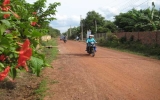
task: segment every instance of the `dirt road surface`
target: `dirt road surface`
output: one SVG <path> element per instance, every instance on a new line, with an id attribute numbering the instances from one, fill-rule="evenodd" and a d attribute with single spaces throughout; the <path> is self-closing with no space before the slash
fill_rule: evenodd
<path id="1" fill-rule="evenodd" d="M 153 59 L 139 56 L 127 53 L 109 49 L 101 47 L 97 47 L 97 51 L 95 57 L 91 57 L 86 53 L 85 48 L 86 46 L 84 42 L 72 41 L 67 41 L 67 43 L 63 43 L 63 41 L 58 40 L 59 55 L 57 60 L 53 61 L 53 69 L 49 68 L 45 69 L 46 76 L 51 80 L 48 91 L 47 89 L 48 94 L 44 100 L 160 100 L 160 61 Z"/>

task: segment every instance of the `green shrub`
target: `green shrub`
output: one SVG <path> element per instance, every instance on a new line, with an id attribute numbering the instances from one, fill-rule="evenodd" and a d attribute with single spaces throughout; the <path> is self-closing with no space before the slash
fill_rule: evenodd
<path id="1" fill-rule="evenodd" d="M 127 39 L 125 35 L 124 37 L 122 37 L 119 39 L 120 43 L 124 43 L 128 40 Z"/>

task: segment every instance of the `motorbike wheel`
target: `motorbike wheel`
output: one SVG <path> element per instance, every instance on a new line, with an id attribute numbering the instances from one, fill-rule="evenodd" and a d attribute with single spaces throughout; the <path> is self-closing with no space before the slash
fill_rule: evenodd
<path id="1" fill-rule="evenodd" d="M 92 50 L 92 56 L 93 58 L 95 56 L 95 52 L 93 48 Z"/>

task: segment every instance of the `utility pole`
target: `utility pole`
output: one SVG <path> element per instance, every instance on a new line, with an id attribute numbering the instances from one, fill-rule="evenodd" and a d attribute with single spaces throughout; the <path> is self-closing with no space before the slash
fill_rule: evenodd
<path id="1" fill-rule="evenodd" d="M 71 24 L 70 26 L 70 37 L 71 35 Z"/>
<path id="2" fill-rule="evenodd" d="M 97 37 L 97 23 L 95 19 L 95 34 Z"/>
<path id="3" fill-rule="evenodd" d="M 80 20 L 81 32 L 81 39 L 83 42 L 83 27 L 82 18 L 80 14 Z"/>
<path id="4" fill-rule="evenodd" d="M 66 38 L 67 37 L 68 39 L 68 34 L 69 34 L 67 30 Z"/>

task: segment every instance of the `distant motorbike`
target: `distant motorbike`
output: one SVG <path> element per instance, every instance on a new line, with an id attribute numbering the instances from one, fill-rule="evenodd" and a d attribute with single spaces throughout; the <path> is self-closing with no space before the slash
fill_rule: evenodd
<path id="1" fill-rule="evenodd" d="M 67 41 L 65 38 L 64 40 L 63 40 L 65 44 Z"/>
<path id="2" fill-rule="evenodd" d="M 76 37 L 76 41 L 80 41 L 80 38 L 78 37 Z"/>
<path id="3" fill-rule="evenodd" d="M 68 42 L 67 41 L 67 37 L 65 35 L 63 38 L 64 43 Z"/>
<path id="4" fill-rule="evenodd" d="M 93 42 L 89 42 L 87 48 L 87 53 L 91 54 L 93 58 L 95 56 L 96 48 L 95 43 Z"/>

